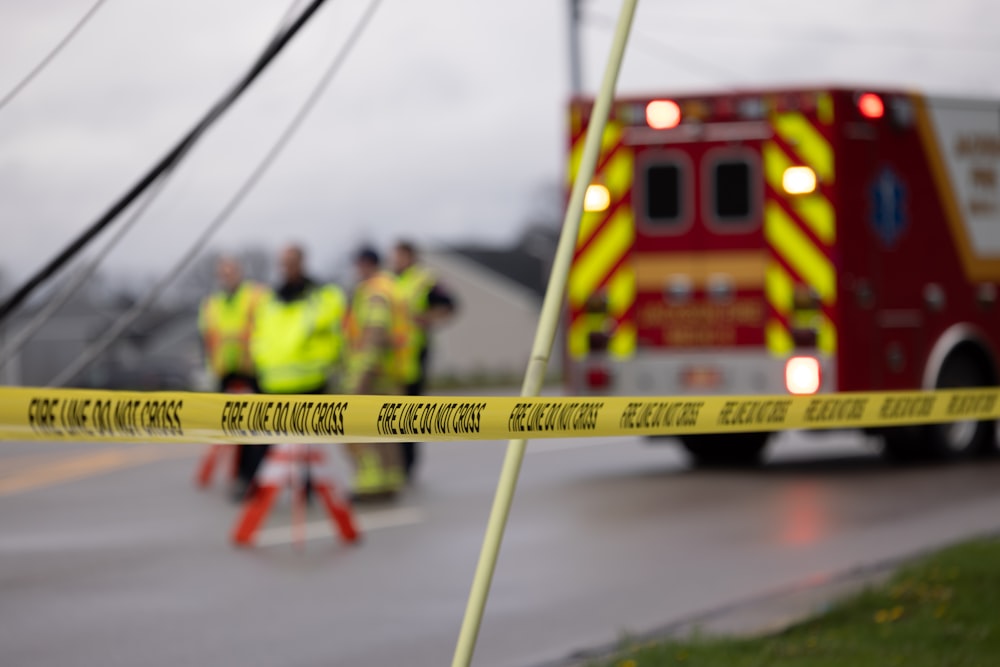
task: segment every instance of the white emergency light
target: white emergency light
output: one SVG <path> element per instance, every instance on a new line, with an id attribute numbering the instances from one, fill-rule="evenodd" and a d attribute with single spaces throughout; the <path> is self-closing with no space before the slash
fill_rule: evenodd
<path id="1" fill-rule="evenodd" d="M 605 210 L 609 207 L 611 199 L 609 190 L 606 186 L 599 184 L 590 184 L 586 190 L 584 202 L 584 210 L 587 212 L 600 212 Z"/>
<path id="2" fill-rule="evenodd" d="M 817 181 L 815 172 L 809 166 L 793 166 L 785 169 L 782 178 L 782 185 L 784 190 L 789 194 L 795 195 L 812 193 L 816 190 Z"/>
<path id="3" fill-rule="evenodd" d="M 668 129 L 676 127 L 680 123 L 681 117 L 681 111 L 679 106 L 676 102 L 669 100 L 653 100 L 646 105 L 646 118 L 648 126 L 654 129 Z"/>
<path id="4" fill-rule="evenodd" d="M 821 385 L 821 371 L 819 362 L 815 357 L 802 356 L 800 357 L 793 357 L 787 360 L 785 370 L 785 382 L 788 392 L 794 395 L 809 395 L 817 393 Z"/>

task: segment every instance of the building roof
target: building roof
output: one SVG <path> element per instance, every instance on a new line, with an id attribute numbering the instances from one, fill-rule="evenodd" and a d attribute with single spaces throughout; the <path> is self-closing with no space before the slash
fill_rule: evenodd
<path id="1" fill-rule="evenodd" d="M 547 226 L 537 225 L 527 229 L 519 240 L 507 247 L 477 244 L 462 244 L 449 247 L 448 251 L 457 254 L 477 263 L 497 274 L 527 288 L 540 297 L 544 296 L 552 260 L 558 240 L 558 230 Z"/>

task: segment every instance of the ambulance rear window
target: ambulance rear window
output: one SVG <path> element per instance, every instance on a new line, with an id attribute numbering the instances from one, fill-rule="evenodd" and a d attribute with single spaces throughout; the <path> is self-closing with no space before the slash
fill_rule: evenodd
<path id="1" fill-rule="evenodd" d="M 659 226 L 675 225 L 681 222 L 683 213 L 681 200 L 682 184 L 682 171 L 680 165 L 673 163 L 657 163 L 649 166 L 646 171 L 645 185 L 646 203 L 646 218 L 649 223 Z"/>
<path id="2" fill-rule="evenodd" d="M 759 203 L 755 185 L 756 164 L 750 156 L 734 155 L 725 155 L 710 161 L 708 172 L 710 192 L 706 193 L 709 200 L 710 222 L 724 228 L 743 227 L 756 223 L 759 219 Z"/>

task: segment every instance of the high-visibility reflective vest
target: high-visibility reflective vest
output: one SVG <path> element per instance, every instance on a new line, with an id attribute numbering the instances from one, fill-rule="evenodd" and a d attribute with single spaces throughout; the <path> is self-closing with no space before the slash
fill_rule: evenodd
<path id="1" fill-rule="evenodd" d="M 250 352 L 250 339 L 256 311 L 267 291 L 263 286 L 248 281 L 243 283 L 231 294 L 220 291 L 209 296 L 202 303 L 199 313 L 199 330 L 204 341 L 207 363 L 214 374 L 220 378 L 231 373 L 252 374 L 254 367 Z"/>
<path id="2" fill-rule="evenodd" d="M 301 297 L 291 301 L 285 301 L 272 293 L 259 307 L 251 341 L 251 352 L 257 368 L 259 386 L 265 393 L 292 393 L 312 391 L 324 386 L 341 356 L 344 342 L 343 328 L 346 306 L 346 299 L 342 290 L 332 284 L 310 287 Z"/>
<path id="3" fill-rule="evenodd" d="M 411 265 L 397 276 L 397 281 L 402 297 L 405 302 L 414 325 L 415 333 L 415 342 L 414 347 L 418 355 L 420 349 L 426 345 L 427 333 L 424 328 L 416 324 L 415 317 L 426 313 L 429 308 L 429 296 L 435 282 L 434 276 L 426 269 L 418 265 Z"/>
<path id="4" fill-rule="evenodd" d="M 420 354 L 428 346 L 428 333 L 425 327 L 418 324 L 416 318 L 426 313 L 430 307 L 429 296 L 437 280 L 430 271 L 419 265 L 411 265 L 397 276 L 397 281 L 406 304 L 413 328 L 413 340 L 410 348 L 412 356 L 408 361 L 405 368 L 406 376 L 405 383 L 409 384 L 418 381 L 422 372 Z"/>
<path id="5" fill-rule="evenodd" d="M 414 352 L 414 328 L 407 306 L 393 277 L 389 274 L 381 272 L 358 285 L 353 297 L 348 322 L 349 357 L 348 362 L 348 387 L 356 382 L 360 376 L 373 368 L 381 382 L 395 384 L 411 382 L 415 374 L 413 367 L 416 356 Z M 365 331 L 372 328 L 382 328 L 386 334 L 386 344 L 380 349 L 373 349 L 365 336 Z"/>

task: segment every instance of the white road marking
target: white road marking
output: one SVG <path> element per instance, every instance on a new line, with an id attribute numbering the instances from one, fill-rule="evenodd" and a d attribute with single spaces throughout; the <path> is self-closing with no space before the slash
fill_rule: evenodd
<path id="1" fill-rule="evenodd" d="M 421 510 L 414 507 L 405 507 L 401 508 L 382 510 L 354 514 L 361 534 L 383 529 L 417 524 L 423 522 L 427 515 Z M 259 532 L 255 542 L 256 546 L 270 546 L 295 543 L 297 538 L 290 525 L 267 528 Z M 300 528 L 304 540 L 334 537 L 334 531 L 332 520 L 327 520 L 308 522 Z"/>

